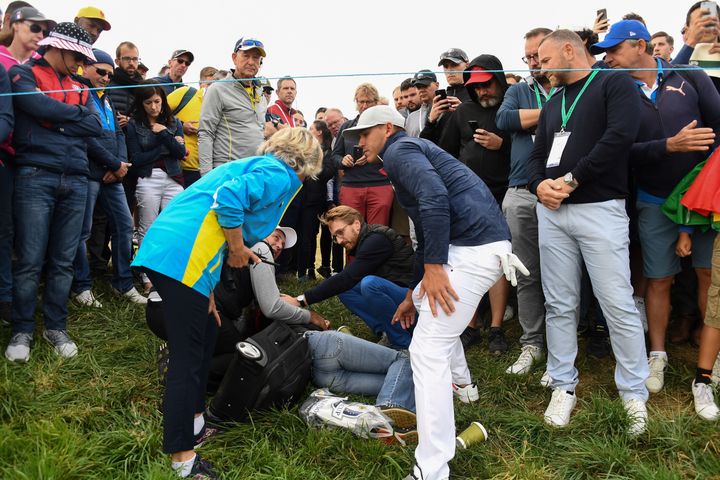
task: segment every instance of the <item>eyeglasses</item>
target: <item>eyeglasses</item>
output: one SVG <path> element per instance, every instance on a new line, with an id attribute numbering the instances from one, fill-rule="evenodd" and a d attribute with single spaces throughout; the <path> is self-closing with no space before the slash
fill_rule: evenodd
<path id="1" fill-rule="evenodd" d="M 112 78 L 113 74 L 112 70 L 107 70 L 96 67 L 95 66 L 95 70 L 97 74 L 101 77 L 105 77 Z"/>
<path id="2" fill-rule="evenodd" d="M 332 239 L 335 243 L 339 243 L 337 242 L 338 237 L 343 238 L 345 238 L 345 232 L 348 227 L 350 227 L 350 224 L 346 224 L 345 226 L 339 229 L 333 234 L 332 235 Z"/>
<path id="3" fill-rule="evenodd" d="M 538 62 L 539 62 L 539 56 L 536 52 L 536 54 L 522 57 L 522 61 L 526 64 L 528 64 L 533 61 Z"/>
<path id="4" fill-rule="evenodd" d="M 359 105 L 372 106 L 376 105 L 377 102 L 374 100 L 357 100 L 356 98 L 355 102 Z"/>
<path id="5" fill-rule="evenodd" d="M 189 60 L 188 60 L 181 58 L 176 58 L 175 61 L 182 65 L 185 65 L 190 66 L 192 62 Z"/>
<path id="6" fill-rule="evenodd" d="M 245 39 L 243 38 L 238 41 L 235 46 L 235 50 L 236 52 L 241 49 L 254 48 L 259 48 L 264 50 L 264 45 L 261 41 L 251 38 Z"/>
<path id="7" fill-rule="evenodd" d="M 121 59 L 119 60 L 126 62 L 138 63 L 140 61 L 140 57 L 123 56 L 119 58 Z"/>
<path id="8" fill-rule="evenodd" d="M 49 30 L 43 29 L 41 25 L 34 23 L 30 23 L 29 25 L 29 29 L 31 32 L 36 34 L 41 32 L 43 33 L 43 37 L 47 37 L 49 34 Z"/>

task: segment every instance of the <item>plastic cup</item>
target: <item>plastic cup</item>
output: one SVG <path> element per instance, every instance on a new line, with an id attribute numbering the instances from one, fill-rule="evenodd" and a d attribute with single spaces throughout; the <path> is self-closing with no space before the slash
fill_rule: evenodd
<path id="1" fill-rule="evenodd" d="M 472 445 L 486 441 L 488 437 L 487 429 L 479 422 L 472 422 L 471 425 L 456 437 L 456 444 L 458 448 L 467 449 Z"/>

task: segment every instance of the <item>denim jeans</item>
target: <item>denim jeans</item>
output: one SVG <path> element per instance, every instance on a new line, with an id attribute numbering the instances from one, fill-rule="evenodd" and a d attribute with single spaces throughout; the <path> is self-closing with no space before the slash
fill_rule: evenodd
<path id="1" fill-rule="evenodd" d="M 409 331 L 402 328 L 399 323 L 392 325 L 391 320 L 398 306 L 405 298 L 408 289 L 399 286 L 390 281 L 380 277 L 371 275 L 364 278 L 350 290 L 338 295 L 341 302 L 354 314 L 361 318 L 375 334 L 379 334 L 383 332 L 387 334 L 392 346 L 403 349 L 408 349 L 412 337 Z"/>
<path id="2" fill-rule="evenodd" d="M 13 279 L 13 333 L 32 333 L 34 326 L 34 314 L 41 271 L 46 259 L 46 276 L 43 300 L 43 314 L 46 329 L 66 329 L 68 298 L 73 277 L 73 263 L 79 242 L 87 199 L 87 178 L 83 176 L 65 175 L 34 167 L 21 166 L 16 169 L 13 201 L 15 224 L 15 250 L 17 259 Z"/>
<path id="3" fill-rule="evenodd" d="M 72 287 L 73 293 L 79 293 L 91 289 L 92 282 L 87 252 L 86 243 L 91 233 L 93 216 L 96 200 L 109 219 L 112 230 L 111 239 L 112 262 L 114 273 L 111 283 L 113 287 L 123 294 L 133 287 L 133 278 L 130 266 L 132 251 L 132 239 L 133 223 L 127 203 L 123 185 L 119 182 L 104 184 L 98 181 L 90 180 L 88 184 L 87 200 L 80 241 L 74 263 L 75 275 Z"/>
<path id="4" fill-rule="evenodd" d="M 377 396 L 375 404 L 385 406 L 390 405 L 399 406 L 415 412 L 414 391 L 410 361 L 406 353 L 378 345 L 359 338 L 334 331 L 312 332 L 306 333 L 313 361 L 312 375 L 313 381 L 317 386 L 330 388 L 333 392 Z"/>
<path id="5" fill-rule="evenodd" d="M 5 162 L 5 166 L 0 166 L 0 302 L 12 302 L 12 259 L 13 237 L 13 209 L 12 205 L 13 183 L 13 171 L 9 165 Z"/>
<path id="6" fill-rule="evenodd" d="M 541 204 L 537 205 L 541 267 L 547 312 L 546 321 L 548 355 L 547 368 L 554 387 L 573 392 L 578 382 L 578 372 L 574 365 L 577 352 L 577 329 L 583 259 L 587 269 L 594 292 L 606 319 L 612 347 L 616 360 L 615 381 L 621 397 L 625 400 L 634 399 L 647 400 L 648 394 L 644 382 L 648 375 L 645 341 L 640 316 L 632 297 L 629 263 L 629 225 L 624 200 L 610 200 L 605 202 L 581 204 L 564 204 L 557 210 L 550 210 Z"/>

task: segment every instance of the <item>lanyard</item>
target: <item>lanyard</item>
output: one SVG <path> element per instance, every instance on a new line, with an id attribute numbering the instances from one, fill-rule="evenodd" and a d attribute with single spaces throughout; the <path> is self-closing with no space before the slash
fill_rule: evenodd
<path id="1" fill-rule="evenodd" d="M 566 111 L 565 93 L 566 89 L 563 90 L 563 93 L 561 107 L 561 116 L 562 118 L 561 131 L 564 131 L 571 116 L 580 98 L 588 86 L 600 70 L 593 70 L 575 99 L 570 107 L 569 111 Z"/>
<path id="2" fill-rule="evenodd" d="M 541 96 L 539 91 L 540 87 L 539 85 L 534 85 L 533 89 L 536 97 L 538 108 L 538 109 L 542 109 L 543 105 L 541 101 Z M 545 95 L 546 101 L 552 96 L 556 88 L 552 87 L 551 86 L 550 92 Z"/>

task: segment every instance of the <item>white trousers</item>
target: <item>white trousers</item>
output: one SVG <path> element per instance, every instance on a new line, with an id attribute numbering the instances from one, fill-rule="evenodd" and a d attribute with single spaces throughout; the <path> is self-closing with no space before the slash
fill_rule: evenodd
<path id="1" fill-rule="evenodd" d="M 460 300 L 455 302 L 455 311 L 448 317 L 438 305 L 438 316 L 433 318 L 427 298 L 418 299 L 419 284 L 415 290 L 414 297 L 419 316 L 409 349 L 415 389 L 419 443 L 415 451 L 415 475 L 424 480 L 441 480 L 449 477 L 448 463 L 455 455 L 455 430 L 452 383 L 463 384 L 472 383 L 461 342 L 460 335 L 468 325 L 480 301 L 487 291 L 500 278 L 502 271 L 498 255 L 511 252 L 511 244 L 508 240 L 484 245 L 469 247 L 449 246 L 448 264 L 443 266 Z"/>

